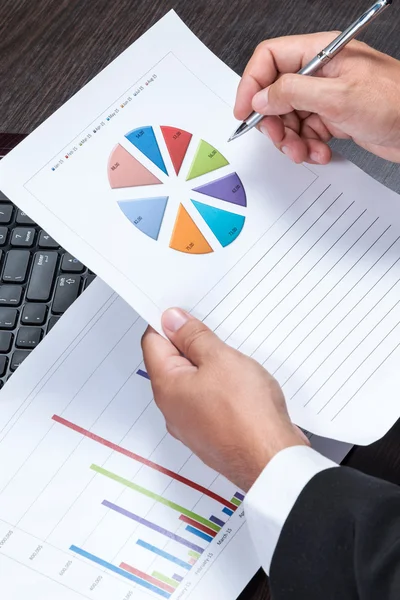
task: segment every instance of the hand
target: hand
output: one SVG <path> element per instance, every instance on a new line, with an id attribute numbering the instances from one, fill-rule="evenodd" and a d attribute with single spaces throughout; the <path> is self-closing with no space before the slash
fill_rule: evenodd
<path id="1" fill-rule="evenodd" d="M 331 160 L 331 151 L 327 144 L 332 137 L 354 140 L 358 145 L 381 157 L 394 162 L 400 162 L 400 61 L 379 52 L 354 40 L 313 77 L 294 74 L 304 66 L 337 36 L 335 32 L 281 38 L 264 41 L 258 46 L 246 68 L 238 89 L 234 112 L 237 119 L 244 120 L 253 110 L 267 116 L 259 125 L 260 130 L 271 138 L 274 144 L 296 163 L 304 162 L 326 164 Z"/>
<path id="2" fill-rule="evenodd" d="M 282 392 L 278 384 L 261 365 L 226 345 L 202 323 L 185 312 L 178 309 L 171 309 L 163 315 L 163 328 L 171 342 L 162 337 L 149 327 L 142 340 L 145 364 L 152 383 L 155 400 L 165 417 L 168 431 L 187 446 L 208 465 L 228 478 L 246 492 L 267 464 L 275 454 L 286 447 L 308 444 L 308 440 L 299 429 L 291 423 Z"/>

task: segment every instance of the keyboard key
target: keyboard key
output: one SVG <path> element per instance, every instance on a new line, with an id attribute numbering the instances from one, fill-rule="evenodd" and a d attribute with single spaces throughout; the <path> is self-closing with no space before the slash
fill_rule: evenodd
<path id="1" fill-rule="evenodd" d="M 19 305 L 21 301 L 22 291 L 22 287 L 13 285 L 0 285 L 0 305 L 7 306 Z"/>
<path id="2" fill-rule="evenodd" d="M 3 355 L 4 356 L 0 356 L 0 377 L 4 376 L 6 372 L 8 359 L 7 358 L 7 357 Z"/>
<path id="3" fill-rule="evenodd" d="M 18 311 L 14 308 L 10 308 L 0 307 L 0 329 L 13 329 L 17 321 L 18 315 Z"/>
<path id="4" fill-rule="evenodd" d="M 49 333 L 51 329 L 52 329 L 59 319 L 61 317 L 57 317 L 53 316 L 49 319 L 47 327 L 47 332 L 45 333 Z"/>
<path id="5" fill-rule="evenodd" d="M 28 325 L 41 325 L 45 322 L 47 311 L 47 306 L 44 304 L 33 303 L 29 302 L 24 306 L 21 319 L 21 324 Z M 0 316 L 1 314 L 1 310 L 8 310 L 6 309 L 0 309 Z"/>
<path id="6" fill-rule="evenodd" d="M 96 276 L 97 275 L 92 274 L 88 274 L 84 282 L 84 289 L 88 289 L 86 288 L 92 283 Z"/>
<path id="7" fill-rule="evenodd" d="M 16 344 L 17 348 L 35 348 L 40 342 L 42 338 L 42 329 L 38 327 L 21 327 L 18 331 L 17 335 Z"/>
<path id="8" fill-rule="evenodd" d="M 10 242 L 12 246 L 26 247 L 30 247 L 33 245 L 35 236 L 35 229 L 33 228 L 17 227 L 12 232 L 11 242 Z"/>
<path id="9" fill-rule="evenodd" d="M 68 252 L 63 255 L 61 265 L 61 271 L 66 272 L 80 273 L 85 270 L 85 266 L 77 259 L 75 258 Z"/>
<path id="10" fill-rule="evenodd" d="M 78 296 L 80 287 L 81 279 L 79 276 L 61 276 L 57 278 L 56 288 L 52 308 L 52 313 L 59 314 L 64 313 L 75 300 Z"/>
<path id="11" fill-rule="evenodd" d="M 41 230 L 39 235 L 38 246 L 41 248 L 47 248 L 52 249 L 59 248 L 59 244 L 48 234 L 43 230 Z"/>
<path id="12" fill-rule="evenodd" d="M 10 201 L 0 189 L 0 201 L 3 202 L 10 202 Z"/>
<path id="13" fill-rule="evenodd" d="M 0 246 L 6 245 L 5 244 L 7 239 L 8 229 L 7 227 L 3 226 L 1 226 L 0 229 Z"/>
<path id="14" fill-rule="evenodd" d="M 37 252 L 34 256 L 34 263 L 30 279 L 27 290 L 27 299 L 34 301 L 48 301 L 51 295 L 53 280 L 57 264 L 58 256 L 58 252 Z"/>
<path id="15" fill-rule="evenodd" d="M 0 351 L 1 353 L 5 353 L 9 351 L 12 343 L 13 336 L 11 332 L 1 331 L 0 332 Z"/>
<path id="16" fill-rule="evenodd" d="M 17 211 L 16 222 L 17 224 L 32 225 L 36 224 L 35 223 L 28 215 L 21 210 L 19 210 Z"/>
<path id="17" fill-rule="evenodd" d="M 13 205 L 11 204 L 0 204 L 0 223 L 3 224 L 7 224 L 11 222 L 12 218 L 13 209 Z"/>
<path id="18" fill-rule="evenodd" d="M 28 269 L 30 257 L 30 252 L 26 250 L 10 250 L 7 254 L 2 278 L 4 282 L 22 283 L 25 281 Z"/>
<path id="19" fill-rule="evenodd" d="M 13 353 L 11 360 L 10 367 L 11 371 L 15 371 L 22 363 L 27 357 L 30 353 L 30 351 L 26 350 L 18 350 Z"/>

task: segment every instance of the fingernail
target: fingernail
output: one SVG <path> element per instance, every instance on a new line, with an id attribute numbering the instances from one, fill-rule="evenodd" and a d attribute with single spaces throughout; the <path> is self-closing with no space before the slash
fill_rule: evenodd
<path id="1" fill-rule="evenodd" d="M 267 89 L 262 90 L 255 95 L 253 99 L 252 103 L 254 110 L 260 112 L 264 110 L 268 105 L 269 88 L 265 88 Z"/>
<path id="2" fill-rule="evenodd" d="M 266 125 L 261 124 L 260 126 L 260 130 L 262 133 L 263 134 L 270 139 L 271 139 L 271 137 L 269 133 Z"/>
<path id="3" fill-rule="evenodd" d="M 162 319 L 162 323 L 164 330 L 174 333 L 178 331 L 189 319 L 189 315 L 184 311 L 180 309 L 176 308 L 171 308 L 164 312 Z"/>
<path id="4" fill-rule="evenodd" d="M 320 154 L 317 152 L 311 152 L 310 155 L 311 160 L 315 162 L 319 163 L 321 159 Z"/>
<path id="5" fill-rule="evenodd" d="M 281 149 L 284 154 L 289 158 L 292 160 L 293 160 L 291 151 L 289 147 L 283 146 Z"/>

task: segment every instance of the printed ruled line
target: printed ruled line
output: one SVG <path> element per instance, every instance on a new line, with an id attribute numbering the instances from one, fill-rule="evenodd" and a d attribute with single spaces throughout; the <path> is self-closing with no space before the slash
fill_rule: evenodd
<path id="1" fill-rule="evenodd" d="M 270 289 L 266 295 L 261 299 L 253 309 L 254 312 L 268 297 L 294 270 L 298 265 L 332 228 L 351 207 L 354 203 L 353 201 L 331 224 L 305 253 L 288 271 L 277 283 L 274 287 Z M 301 283 L 312 271 L 338 242 L 348 230 L 346 230 L 322 256 L 318 260 L 301 278 L 282 299 L 278 301 L 272 309 L 268 312 L 239 345 L 238 349 L 240 349 L 259 327 L 270 315 Z M 227 339 L 247 320 L 248 316 L 247 315 L 229 335 Z M 341 193 L 335 201 L 339 199 L 342 195 Z"/>
<path id="2" fill-rule="evenodd" d="M 281 385 L 285 385 L 304 363 L 332 332 L 337 325 L 339 325 L 347 317 L 380 282 L 397 263 L 400 259 L 397 259 L 364 295 L 342 319 L 308 355 L 290 376 Z M 396 243 L 399 238 L 393 243 L 366 272 L 350 289 L 332 309 L 330 313 L 337 308 L 340 304 L 366 276 Z M 273 373 L 273 376 L 284 365 L 304 342 L 319 326 L 326 318 L 326 314 L 307 334 L 297 345 L 294 349 L 285 359 Z M 277 347 L 270 356 L 272 356 L 276 351 L 286 340 L 296 328 L 294 328 Z"/>
<path id="3" fill-rule="evenodd" d="M 331 186 L 331 183 L 326 189 L 322 191 L 320 195 L 306 208 L 303 212 L 273 244 L 245 274 L 230 290 L 212 309 L 204 318 L 203 323 L 223 302 L 244 280 L 258 265 L 268 254 L 289 232 L 297 223 L 314 205 L 323 195 Z M 275 225 L 279 221 L 281 217 L 273 224 Z M 209 295 L 209 291 L 206 296 L 202 300 Z M 196 306 L 201 302 L 200 301 Z M 270 229 L 273 227 L 272 225 Z"/>
<path id="4" fill-rule="evenodd" d="M 375 330 L 389 315 L 398 305 L 400 302 L 400 298 L 391 308 L 375 325 L 364 337 L 349 353 L 335 369 L 318 389 L 311 397 L 307 402 L 305 406 L 309 404 L 313 399 L 325 385 L 336 373 L 343 365 L 353 354 L 365 341 Z M 339 344 L 337 348 L 341 345 Z M 316 371 L 320 368 L 318 367 Z M 326 407 L 324 405 L 322 408 Z"/>
<path id="5" fill-rule="evenodd" d="M 328 405 L 332 400 L 349 381 L 361 367 L 383 343 L 399 325 L 400 321 L 399 320 L 392 328 L 380 341 L 360 364 L 356 368 L 338 389 L 329 399 L 316 414 L 320 414 Z M 389 357 L 391 353 L 390 353 L 383 362 Z M 400 300 L 396 303 L 397 304 L 400 302 Z"/>
<path id="6" fill-rule="evenodd" d="M 400 239 L 400 235 L 371 266 L 360 278 L 332 308 L 329 312 L 329 314 L 338 307 L 357 286 L 389 251 L 398 241 Z M 282 367 L 306 340 L 325 320 L 329 315 L 325 314 L 318 322 L 297 345 L 273 373 L 273 376 Z M 310 310 L 302 320 L 293 328 L 268 357 L 263 364 L 265 364 L 278 349 L 288 338 L 303 322 L 322 301 L 330 294 L 330 290 L 315 307 Z M 282 388 L 291 379 L 315 351 L 319 347 L 322 342 L 319 343 L 301 363 L 286 380 L 282 384 Z M 379 283 L 396 263 L 393 264 L 366 293 L 365 296 Z M 352 312 L 365 297 L 364 295 L 353 307 L 348 314 Z M 356 264 L 337 282 L 339 283 L 350 272 Z M 332 329 L 328 335 L 334 330 Z M 361 258 L 362 258 L 366 255 L 364 254 Z"/>
<path id="7" fill-rule="evenodd" d="M 352 248 L 350 247 L 338 260 L 318 281 L 289 311 L 274 327 L 253 352 L 252 357 L 257 351 L 275 331 L 298 307 L 316 288 L 321 282 L 342 259 L 348 252 Z M 350 225 L 332 245 L 320 258 L 315 264 L 301 279 L 291 291 L 292 292 L 309 274 L 330 252 L 367 211 L 366 208 Z M 264 363 L 266 362 L 287 338 L 287 335 L 282 342 L 278 346 L 268 357 Z M 269 315 L 268 313 L 260 324 L 264 322 Z M 274 309 L 279 306 L 282 301 L 281 300 Z M 355 243 L 362 237 L 361 235 Z"/>
<path id="8" fill-rule="evenodd" d="M 262 364 L 264 365 L 285 341 L 308 317 L 332 292 L 367 254 L 379 240 L 390 229 L 391 225 L 389 225 L 373 243 L 367 249 L 348 270 L 317 303 L 295 326 L 265 360 Z M 359 241 L 373 226 L 379 219 L 378 216 L 365 231 L 361 235 L 348 249 L 328 271 L 299 302 L 292 310 L 292 312 L 308 297 L 321 282 L 353 248 Z M 343 301 L 345 297 L 352 291 L 350 289 L 334 308 Z M 311 332 L 297 345 L 296 350 L 311 333 Z M 325 319 L 327 315 L 325 315 L 315 328 Z M 260 346 L 267 340 L 270 334 L 268 334 Z M 286 317 L 285 316 L 277 326 L 281 324 Z M 355 286 L 359 283 L 360 279 Z M 367 272 L 363 277 L 369 272 Z"/>
<path id="9" fill-rule="evenodd" d="M 393 289 L 400 281 L 400 277 L 374 305 L 360 320 L 343 338 L 312 373 L 303 383 L 291 398 L 295 397 L 297 394 L 319 369 L 341 345 L 364 321 L 375 309 L 381 302 Z M 400 258 L 395 261 L 395 262 L 386 272 L 364 295 L 352 308 L 330 331 L 318 344 L 302 363 L 303 364 L 328 338 L 331 333 L 340 325 L 341 325 L 353 311 L 370 293 L 376 286 L 386 275 L 400 260 Z M 306 406 L 311 400 L 311 398 L 309 399 L 304 406 Z M 291 375 L 287 381 L 293 376 Z"/>
<path id="10" fill-rule="evenodd" d="M 331 421 L 332 421 L 337 418 L 337 417 L 346 407 L 354 398 L 361 390 L 366 384 L 375 374 L 381 367 L 394 353 L 400 346 L 400 341 L 394 348 L 386 357 L 372 372 L 363 383 L 357 390 L 346 402 L 340 409 L 331 419 Z"/>
<path id="11" fill-rule="evenodd" d="M 281 262 L 293 249 L 310 231 L 318 222 L 329 210 L 337 201 L 343 194 L 341 193 L 338 197 L 334 199 L 332 203 L 321 213 L 316 220 L 312 222 L 308 228 L 293 244 L 262 277 L 246 294 L 230 311 L 220 322 L 218 326 L 219 327 L 233 314 L 240 304 L 246 300 L 259 286 L 271 273 Z M 237 326 L 239 327 L 244 321 L 247 317 Z M 238 329 L 236 328 L 232 333 Z M 307 251 L 304 256 L 309 252 Z M 300 263 L 301 257 L 299 261 Z"/>

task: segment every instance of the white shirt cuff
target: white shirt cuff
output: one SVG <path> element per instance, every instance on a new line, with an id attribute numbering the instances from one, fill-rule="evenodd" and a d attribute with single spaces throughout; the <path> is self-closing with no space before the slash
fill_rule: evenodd
<path id="1" fill-rule="evenodd" d="M 252 540 L 263 568 L 268 574 L 275 549 L 285 522 L 291 511 L 299 495 L 310 480 L 318 473 L 326 469 L 339 466 L 307 446 L 295 446 L 280 451 L 268 464 L 246 496 L 244 504 L 246 519 Z"/>

